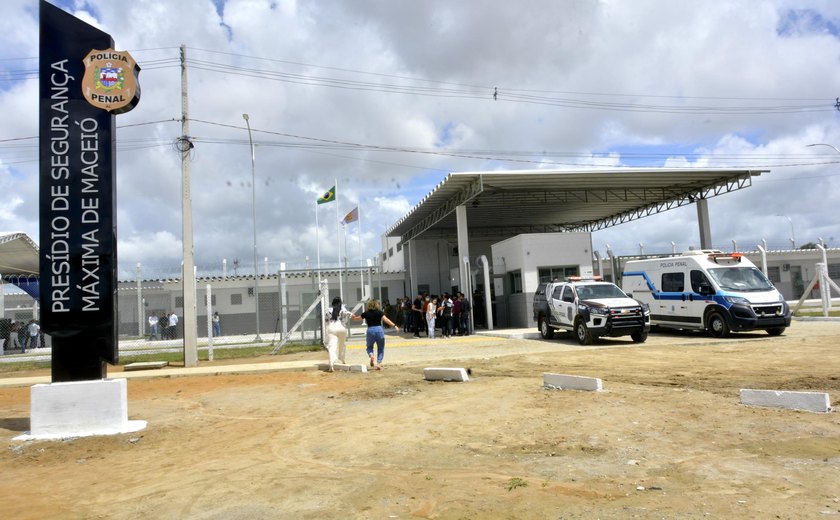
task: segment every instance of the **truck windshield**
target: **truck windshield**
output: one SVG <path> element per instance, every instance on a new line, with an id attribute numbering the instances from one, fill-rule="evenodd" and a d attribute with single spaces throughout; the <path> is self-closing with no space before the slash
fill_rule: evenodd
<path id="1" fill-rule="evenodd" d="M 579 299 L 584 300 L 588 299 L 611 298 L 627 298 L 626 294 L 621 291 L 618 287 L 612 284 L 604 284 L 602 285 L 593 285 L 579 286 L 577 289 Z"/>
<path id="2" fill-rule="evenodd" d="M 774 287 L 761 271 L 754 267 L 730 267 L 728 268 L 713 268 L 708 270 L 711 277 L 722 290 L 742 292 L 755 292 L 772 290 Z"/>

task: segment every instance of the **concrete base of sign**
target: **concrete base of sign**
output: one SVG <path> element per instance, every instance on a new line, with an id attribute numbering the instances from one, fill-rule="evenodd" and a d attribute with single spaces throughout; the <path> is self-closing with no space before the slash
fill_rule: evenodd
<path id="1" fill-rule="evenodd" d="M 551 373 L 544 373 L 544 387 L 548 389 L 574 390 L 589 391 L 603 391 L 602 379 L 597 378 L 557 374 Z"/>
<path id="2" fill-rule="evenodd" d="M 127 383 L 125 379 L 116 379 L 40 384 L 31 387 L 31 402 L 30 433 L 15 437 L 15 440 L 38 440 L 129 433 L 145 429 L 147 421 L 129 421 L 127 407 Z"/>
<path id="3" fill-rule="evenodd" d="M 827 413 L 831 410 L 829 397 L 828 393 L 794 391 L 756 390 L 754 389 L 740 389 L 740 399 L 742 404 L 755 406 L 780 408 L 800 410 L 823 413 Z"/>
<path id="4" fill-rule="evenodd" d="M 333 366 L 335 371 L 363 372 L 367 372 L 367 367 L 363 364 L 343 364 L 335 363 Z M 325 371 L 329 370 L 329 363 L 319 363 L 318 366 L 318 370 Z"/>
<path id="5" fill-rule="evenodd" d="M 424 379 L 430 381 L 438 381 L 436 380 L 463 382 L 469 381 L 469 377 L 465 368 L 424 368 Z"/>

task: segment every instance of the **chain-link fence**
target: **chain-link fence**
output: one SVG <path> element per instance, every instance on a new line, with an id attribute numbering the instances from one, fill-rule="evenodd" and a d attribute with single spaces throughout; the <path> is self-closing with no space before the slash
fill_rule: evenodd
<path id="1" fill-rule="evenodd" d="M 257 277 L 256 282 L 254 276 L 200 277 L 196 280 L 195 309 L 197 342 L 200 349 L 207 346 L 231 347 L 252 344 L 258 339 L 263 343 L 279 343 L 286 332 L 294 325 L 317 298 L 319 278 L 316 270 L 298 270 Z M 184 334 L 184 298 L 181 280 L 176 279 L 142 280 L 119 283 L 117 294 L 118 305 L 117 320 L 120 355 L 182 349 Z M 330 297 L 340 295 L 347 306 L 351 308 L 363 300 L 363 288 L 365 297 L 371 296 L 387 303 L 389 294 L 401 295 L 405 284 L 404 273 L 379 274 L 370 269 L 350 271 L 324 270 L 319 277 L 327 281 Z M 23 353 L 21 330 L 38 318 L 38 304 L 32 297 L 8 284 L 3 284 L 0 289 L 4 291 L 0 315 L 0 337 L 6 354 Z M 308 315 L 290 337 L 292 341 L 320 342 L 320 311 Z M 50 347 L 50 338 L 40 333 L 38 345 Z M 18 333 L 17 343 L 11 340 L 12 333 Z"/>

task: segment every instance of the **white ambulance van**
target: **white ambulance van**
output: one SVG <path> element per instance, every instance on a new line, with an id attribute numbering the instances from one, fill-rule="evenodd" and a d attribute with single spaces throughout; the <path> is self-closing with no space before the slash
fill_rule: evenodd
<path id="1" fill-rule="evenodd" d="M 716 250 L 692 250 L 677 256 L 631 261 L 626 263 L 622 277 L 622 289 L 633 298 L 649 305 L 652 326 L 685 329 L 706 330 L 715 337 L 726 337 L 730 332 L 764 330 L 771 335 L 780 335 L 791 322 L 790 310 L 782 295 L 755 265 L 738 253 L 726 253 Z"/>

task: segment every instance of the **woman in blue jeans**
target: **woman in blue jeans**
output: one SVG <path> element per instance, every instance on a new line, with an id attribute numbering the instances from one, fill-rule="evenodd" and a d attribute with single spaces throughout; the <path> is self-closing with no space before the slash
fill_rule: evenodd
<path id="1" fill-rule="evenodd" d="M 359 316 L 352 316 L 355 321 L 365 321 L 367 325 L 366 340 L 367 353 L 370 359 L 370 366 L 380 370 L 384 355 L 385 340 L 384 335 L 383 322 L 399 331 L 399 327 L 383 314 L 378 301 L 371 299 L 366 306 L 366 311 Z M 377 345 L 377 354 L 375 359 L 373 348 L 374 343 Z"/>

